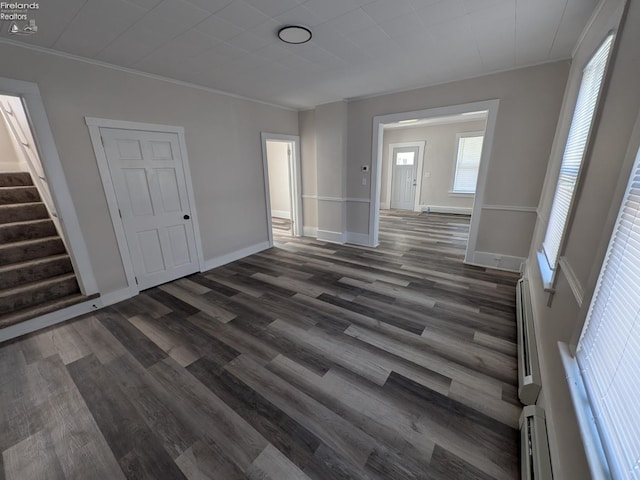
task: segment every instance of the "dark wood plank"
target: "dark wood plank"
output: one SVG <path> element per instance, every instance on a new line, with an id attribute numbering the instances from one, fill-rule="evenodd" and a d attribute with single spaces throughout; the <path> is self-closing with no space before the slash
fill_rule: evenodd
<path id="1" fill-rule="evenodd" d="M 113 309 L 107 308 L 95 313 L 96 317 L 123 346 L 132 355 L 145 367 L 150 366 L 161 360 L 167 356 L 163 351 L 123 316 Z"/>
<path id="2" fill-rule="evenodd" d="M 146 425 L 125 393 L 117 386 L 114 378 L 94 356 L 90 355 L 71 364 L 68 369 L 81 394 L 127 478 L 131 479 L 186 478 L 163 447 L 153 431 Z"/>

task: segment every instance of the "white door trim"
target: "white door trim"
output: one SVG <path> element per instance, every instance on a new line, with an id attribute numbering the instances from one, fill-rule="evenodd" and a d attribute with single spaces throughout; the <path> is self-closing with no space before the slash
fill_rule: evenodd
<path id="1" fill-rule="evenodd" d="M 271 214 L 269 182 L 267 155 L 267 141 L 270 140 L 292 142 L 294 146 L 292 156 L 289 160 L 291 203 L 291 216 L 294 228 L 293 235 L 298 237 L 303 235 L 302 198 L 300 156 L 300 137 L 294 135 L 276 134 L 265 132 L 261 132 L 263 170 L 265 190 L 265 198 L 269 245 L 273 247 L 273 238 Z"/>
<path id="2" fill-rule="evenodd" d="M 84 295 L 92 295 L 98 292 L 98 288 L 87 248 L 63 169 L 38 86 L 36 83 L 22 81 L 0 77 L 0 93 L 21 97 L 23 102 L 45 175 L 50 186 L 50 191 L 68 246 L 69 253 L 80 288 Z"/>
<path id="3" fill-rule="evenodd" d="M 388 205 L 384 204 L 388 208 L 390 208 L 392 182 L 393 152 L 395 148 L 405 148 L 418 147 L 418 160 L 416 174 L 416 189 L 414 199 L 414 212 L 420 212 L 420 201 L 422 182 L 424 160 L 424 156 L 426 141 L 418 141 L 416 142 L 409 142 L 389 143 L 389 162 L 390 172 L 387 179 L 387 189 Z"/>
<path id="4" fill-rule="evenodd" d="M 120 217 L 115 190 L 113 185 L 106 154 L 102 141 L 100 128 L 107 128 L 156 132 L 165 133 L 172 133 L 177 134 L 181 153 L 189 203 L 194 231 L 198 265 L 201 271 L 205 271 L 205 266 L 198 220 L 195 202 L 183 127 L 124 121 L 91 117 L 85 117 L 85 122 L 88 127 L 91 140 L 107 201 L 108 207 L 117 241 L 129 288 L 134 289 L 136 293 L 140 291 L 135 280 L 135 273 L 122 221 Z"/>
<path id="5" fill-rule="evenodd" d="M 374 116 L 373 121 L 372 144 L 372 170 L 370 215 L 369 246 L 378 246 L 380 198 L 380 190 L 382 163 L 383 134 L 384 124 L 419 118 L 431 118 L 485 110 L 488 112 L 476 191 L 472 214 L 469 236 L 465 258 L 465 262 L 472 261 L 476 248 L 481 213 L 484 197 L 488 167 L 490 162 L 499 102 L 498 98 L 482 101 L 421 110 Z"/>

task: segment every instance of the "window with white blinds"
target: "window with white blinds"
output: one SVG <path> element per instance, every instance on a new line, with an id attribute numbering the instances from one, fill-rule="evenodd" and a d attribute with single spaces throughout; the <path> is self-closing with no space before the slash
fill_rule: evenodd
<path id="1" fill-rule="evenodd" d="M 640 479 L 640 402 L 638 396 L 638 386 L 640 382 L 640 156 L 639 152 L 607 252 L 578 347 L 576 356 L 610 468 L 616 479 Z"/>
<path id="2" fill-rule="evenodd" d="M 483 139 L 483 134 L 461 134 L 458 139 L 458 143 L 456 164 L 453 188 L 453 192 L 458 193 L 475 193 L 482 149 Z"/>
<path id="3" fill-rule="evenodd" d="M 557 264 L 560 247 L 573 198 L 576 184 L 583 161 L 586 147 L 593 119 L 604 78 L 605 71 L 614 37 L 612 33 L 605 40 L 585 67 L 561 165 L 560 171 L 545 237 L 543 241 L 542 248 L 550 269 L 554 270 Z"/>

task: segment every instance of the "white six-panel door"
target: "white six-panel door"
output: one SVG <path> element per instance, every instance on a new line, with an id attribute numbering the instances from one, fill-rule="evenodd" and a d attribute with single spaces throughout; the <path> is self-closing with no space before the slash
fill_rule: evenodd
<path id="1" fill-rule="evenodd" d="M 144 289 L 179 278 L 199 270 L 194 232 L 181 153 L 177 134 L 171 133 L 101 128 L 100 130 L 121 218 L 139 289 Z"/>

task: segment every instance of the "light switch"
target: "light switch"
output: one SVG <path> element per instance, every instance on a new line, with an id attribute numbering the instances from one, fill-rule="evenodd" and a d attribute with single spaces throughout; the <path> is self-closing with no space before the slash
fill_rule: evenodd
<path id="1" fill-rule="evenodd" d="M 425 172 L 424 174 L 424 178 L 430 178 L 431 176 L 431 172 Z"/>
<path id="2" fill-rule="evenodd" d="M 362 180 L 362 185 L 367 185 L 367 181 L 366 177 L 363 177 Z"/>

